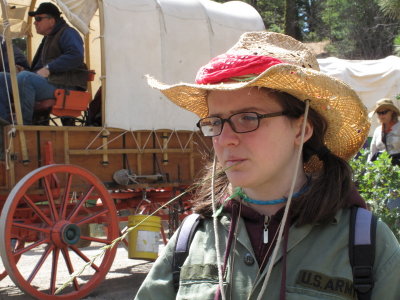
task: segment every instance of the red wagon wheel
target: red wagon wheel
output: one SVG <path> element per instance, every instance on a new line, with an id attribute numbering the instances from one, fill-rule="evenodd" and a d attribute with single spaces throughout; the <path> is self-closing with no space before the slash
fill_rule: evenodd
<path id="1" fill-rule="evenodd" d="M 105 277 L 111 267 L 116 251 L 116 247 L 103 252 L 102 247 L 108 245 L 119 236 L 119 231 L 116 210 L 112 199 L 101 181 L 91 173 L 84 169 L 73 165 L 48 165 L 30 172 L 12 189 L 2 210 L 0 221 L 0 252 L 4 266 L 8 274 L 17 286 L 26 293 L 38 299 L 79 299 L 88 294 L 98 286 Z M 106 225 L 107 229 L 101 235 L 92 236 L 89 229 L 97 224 Z M 25 242 L 23 247 L 16 247 L 11 243 L 14 236 L 23 238 Z M 28 266 L 29 271 L 22 272 L 22 264 L 24 269 Z M 56 294 L 56 290 L 65 285 L 60 292 Z M 79 273 L 76 277 L 70 275 Z M 94 262 L 89 263 L 97 256 Z"/>

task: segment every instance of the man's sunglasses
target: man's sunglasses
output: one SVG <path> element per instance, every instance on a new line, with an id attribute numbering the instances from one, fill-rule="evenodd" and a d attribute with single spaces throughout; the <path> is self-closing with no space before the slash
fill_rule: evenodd
<path id="1" fill-rule="evenodd" d="M 385 110 L 383 111 L 378 111 L 377 114 L 379 115 L 383 115 L 387 114 L 390 110 Z"/>
<path id="2" fill-rule="evenodd" d="M 36 22 L 41 22 L 43 18 L 44 19 L 46 18 L 49 19 L 53 17 L 48 16 L 35 16 L 34 18 Z"/>

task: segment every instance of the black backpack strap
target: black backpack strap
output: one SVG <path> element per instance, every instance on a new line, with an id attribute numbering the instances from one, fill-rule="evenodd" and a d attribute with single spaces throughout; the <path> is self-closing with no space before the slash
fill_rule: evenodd
<path id="1" fill-rule="evenodd" d="M 376 235 L 377 218 L 369 211 L 365 209 L 357 207 L 351 208 L 350 229 L 349 255 L 353 273 L 353 284 L 358 296 L 358 300 L 367 300 L 371 299 L 372 289 L 374 285 L 373 268 L 375 255 Z"/>
<path id="2" fill-rule="evenodd" d="M 200 221 L 200 214 L 192 214 L 187 217 L 184 220 L 178 231 L 172 264 L 173 278 L 173 282 L 175 290 L 177 291 L 179 287 L 180 274 L 181 268 L 188 255 L 190 246 L 195 233 Z"/>

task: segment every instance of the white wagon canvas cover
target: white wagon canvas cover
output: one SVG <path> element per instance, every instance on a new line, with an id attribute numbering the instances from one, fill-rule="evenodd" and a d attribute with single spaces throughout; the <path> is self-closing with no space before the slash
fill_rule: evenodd
<path id="1" fill-rule="evenodd" d="M 96 80 L 93 85 L 93 94 L 102 83 L 105 94 L 105 126 L 131 130 L 153 130 L 160 129 L 183 130 L 194 130 L 197 119 L 195 115 L 172 104 L 158 92 L 148 87 L 144 76 L 148 73 L 167 83 L 176 83 L 182 81 L 193 81 L 198 68 L 206 63 L 213 57 L 224 52 L 237 41 L 238 37 L 245 31 L 265 30 L 261 17 L 253 7 L 243 2 L 235 1 L 222 4 L 207 0 L 102 0 L 58 0 L 53 2 L 59 6 L 65 18 L 79 30 L 86 38 L 86 47 L 91 54 L 86 59 L 92 69 L 96 69 Z M 9 12 L 10 18 L 15 17 L 12 30 L 16 32 L 29 33 L 29 25 L 32 20 L 28 20 L 27 11 L 35 9 L 43 1 L 19 0 L 9 0 L 8 4 L 16 7 L 20 12 L 17 18 L 15 9 Z M 32 53 L 36 50 L 41 38 L 33 31 Z M 103 7 L 98 7 L 99 2 Z"/>
<path id="2" fill-rule="evenodd" d="M 389 56 L 385 58 L 374 60 L 348 60 L 331 57 L 322 59 L 318 59 L 321 71 L 342 80 L 351 86 L 359 96 L 370 112 L 378 99 L 385 98 L 390 98 L 394 100 L 397 95 L 400 94 L 400 57 L 394 56 Z M 371 118 L 372 124 L 370 131 L 371 136 L 378 123 L 375 117 Z M 400 109 L 399 101 L 393 101 Z"/>

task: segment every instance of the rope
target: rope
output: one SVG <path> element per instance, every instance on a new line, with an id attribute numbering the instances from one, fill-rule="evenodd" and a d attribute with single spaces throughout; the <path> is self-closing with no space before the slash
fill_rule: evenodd
<path id="1" fill-rule="evenodd" d="M 167 148 L 168 148 L 168 144 L 173 134 L 173 133 L 170 134 L 166 142 L 165 146 L 163 145 L 161 145 L 161 143 L 159 139 L 156 131 L 154 129 L 153 131 L 155 134 L 156 140 L 159 147 L 162 153 L 164 153 Z"/>
<path id="2" fill-rule="evenodd" d="M 7 71 L 6 73 L 4 69 L 3 76 L 4 74 L 4 79 L 6 90 L 7 98 L 10 112 L 11 122 L 14 127 L 15 125 L 15 123 L 14 118 L 12 112 L 11 95 L 9 86 L 7 78 Z M 3 52 L 3 48 L 1 47 L 0 46 L 1 58 L 1 59 L 3 67 L 5 67 L 5 56 Z M 4 26 L 3 32 L 2 36 L 4 37 L 7 28 L 10 27 L 8 20 L 3 22 Z M 2 43 L 5 43 L 5 39 L 3 37 L 2 39 Z"/>
<path id="3" fill-rule="evenodd" d="M 130 131 L 130 132 L 132 136 L 134 141 L 135 141 L 137 148 L 139 151 L 139 153 L 143 153 L 143 148 L 141 148 L 133 132 L 134 131 Z"/>
<path id="4" fill-rule="evenodd" d="M 266 276 L 259 295 L 258 294 L 257 300 L 261 300 L 268 284 L 274 263 L 279 249 L 283 234 L 291 202 L 295 186 L 302 153 L 303 145 L 304 141 L 305 129 L 307 122 L 309 107 L 309 100 L 305 100 L 306 106 L 302 128 L 301 137 L 301 141 L 297 157 L 296 166 L 294 172 L 293 178 L 288 199 L 285 209 L 284 214 L 282 221 L 283 226 L 280 226 L 279 231 L 278 238 L 272 255 Z"/>
<path id="5" fill-rule="evenodd" d="M 14 126 L 8 131 L 7 135 L 9 136 L 9 143 L 7 149 L 6 147 L 5 158 L 5 162 L 6 170 L 8 170 L 10 169 L 9 160 L 9 154 L 11 151 L 13 140 L 12 136 L 15 135 L 16 131 L 16 128 Z"/>
<path id="6" fill-rule="evenodd" d="M 126 134 L 129 131 L 125 131 L 123 132 L 117 136 L 112 139 L 107 141 L 107 143 L 103 144 L 94 150 L 98 150 L 102 148 L 106 145 L 107 145 L 120 137 Z"/>
<path id="7" fill-rule="evenodd" d="M 99 131 L 99 132 L 86 147 L 85 150 L 88 150 L 90 146 L 94 143 L 97 138 L 99 137 L 103 130 L 105 130 L 106 126 L 105 124 Z"/>
<path id="8" fill-rule="evenodd" d="M 219 249 L 219 244 L 218 223 L 216 211 L 215 193 L 214 192 L 215 181 L 216 161 L 216 156 L 214 153 L 213 166 L 211 182 L 211 190 L 212 202 L 213 218 L 213 222 L 215 241 L 215 248 L 217 257 L 218 275 L 219 282 L 219 286 L 221 293 L 222 300 L 225 300 L 225 295 L 223 283 L 223 277 L 221 261 L 221 255 Z"/>
<path id="9" fill-rule="evenodd" d="M 115 239 L 108 245 L 106 245 L 100 248 L 101 252 L 95 255 L 80 269 L 71 274 L 69 279 L 63 283 L 63 285 L 56 290 L 54 294 L 57 294 L 73 281 L 77 277 L 83 273 L 86 268 L 94 263 L 96 259 L 104 255 L 107 250 L 112 248 L 124 239 L 125 239 L 130 232 L 148 220 L 150 217 L 155 215 L 162 209 L 173 203 L 183 196 L 187 194 L 196 188 L 204 184 L 208 181 L 213 179 L 209 177 L 204 179 L 200 182 L 191 186 L 180 194 L 176 196 L 162 205 L 156 209 L 150 214 L 145 218 L 139 222 L 134 226 L 129 228 L 119 237 Z M 221 172 L 225 172 L 229 167 L 228 168 L 221 171 Z"/>

